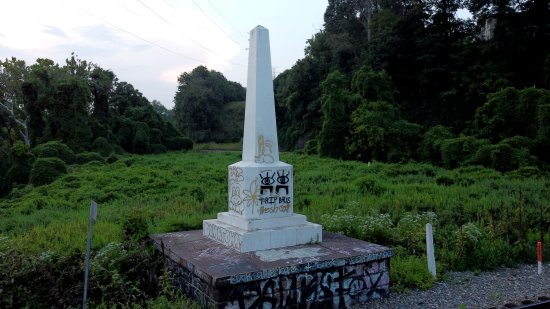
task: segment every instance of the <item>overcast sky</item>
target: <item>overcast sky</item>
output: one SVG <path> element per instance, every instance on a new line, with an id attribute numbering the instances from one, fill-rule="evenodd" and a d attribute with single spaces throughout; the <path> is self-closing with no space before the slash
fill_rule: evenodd
<path id="1" fill-rule="evenodd" d="M 49 58 L 62 65 L 72 51 L 82 59 L 96 63 L 103 68 L 112 70 L 120 80 L 128 82 L 138 89 L 151 101 L 157 99 L 169 108 L 173 108 L 173 99 L 177 86 L 177 77 L 183 72 L 189 72 L 198 65 L 204 65 L 211 69 L 222 72 L 228 80 L 237 81 L 246 87 L 248 32 L 259 24 L 269 29 L 273 70 L 279 73 L 289 68 L 299 59 L 303 57 L 306 41 L 323 27 L 323 14 L 328 4 L 327 0 L 89 0 L 0 0 L 2 15 L 0 19 L 0 59 L 14 57 L 25 60 L 29 66 L 38 58 Z"/>

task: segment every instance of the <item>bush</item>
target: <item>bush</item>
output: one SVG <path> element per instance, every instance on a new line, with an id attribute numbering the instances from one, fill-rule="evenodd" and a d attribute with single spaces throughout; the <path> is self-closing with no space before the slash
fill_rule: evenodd
<path id="1" fill-rule="evenodd" d="M 427 268 L 427 261 L 425 257 L 407 256 L 402 257 L 398 254 L 391 259 L 390 278 L 392 285 L 392 290 L 399 292 L 407 291 L 410 288 L 418 288 L 425 290 L 433 286 L 435 282 L 435 279 Z"/>
<path id="2" fill-rule="evenodd" d="M 146 219 L 146 215 L 140 211 L 131 211 L 126 214 L 123 219 L 122 223 L 123 233 L 124 239 L 135 241 L 140 241 L 144 239 L 148 236 L 148 224 Z"/>
<path id="3" fill-rule="evenodd" d="M 168 151 L 168 148 L 165 146 L 161 144 L 151 144 L 150 147 L 150 152 L 154 154 L 159 154 L 164 153 Z"/>
<path id="4" fill-rule="evenodd" d="M 465 165 L 475 153 L 483 146 L 489 144 L 488 140 L 481 139 L 477 139 L 471 136 L 463 136 L 455 138 L 446 139 L 441 142 L 441 155 L 443 163 L 446 168 L 455 168 L 461 165 Z"/>
<path id="5" fill-rule="evenodd" d="M 118 157 L 115 153 L 112 153 L 105 159 L 106 163 L 111 164 L 117 161 L 118 161 L 119 158 Z"/>
<path id="6" fill-rule="evenodd" d="M 31 170 L 30 175 L 30 181 L 33 185 L 37 186 L 47 184 L 52 182 L 61 175 L 67 173 L 65 162 L 58 158 L 38 158 L 34 163 Z"/>
<path id="7" fill-rule="evenodd" d="M 93 151 L 98 153 L 102 155 L 103 157 L 107 157 L 113 150 L 113 148 L 107 140 L 106 138 L 102 137 L 97 137 L 93 142 L 91 147 Z"/>
<path id="8" fill-rule="evenodd" d="M 56 157 L 64 161 L 65 163 L 70 164 L 76 163 L 76 157 L 74 152 L 66 145 L 58 141 L 51 141 L 46 143 L 37 145 L 33 150 L 33 153 L 38 157 Z"/>
<path id="9" fill-rule="evenodd" d="M 358 191 L 362 194 L 369 194 L 373 195 L 378 196 L 382 194 L 386 191 L 386 188 L 373 176 L 368 175 L 358 179 L 355 182 L 356 187 L 357 185 Z"/>
<path id="10" fill-rule="evenodd" d="M 309 155 L 313 155 L 318 154 L 318 143 L 317 139 L 311 139 L 306 142 L 304 148 L 304 152 Z"/>
<path id="11" fill-rule="evenodd" d="M 98 161 L 102 163 L 104 163 L 104 159 L 103 158 L 99 153 L 95 152 L 85 152 L 77 154 L 77 161 L 80 165 L 81 164 L 87 163 L 93 161 Z"/>
<path id="12" fill-rule="evenodd" d="M 164 144 L 168 149 L 173 150 L 180 150 L 187 151 L 193 149 L 193 142 L 191 139 L 184 137 L 172 137 L 164 140 Z"/>
<path id="13" fill-rule="evenodd" d="M 535 160 L 529 154 L 529 150 L 526 148 L 516 148 L 505 142 L 494 145 L 484 145 L 478 149 L 476 153 L 466 162 L 473 165 L 481 165 L 503 172 L 514 170 L 522 166 L 533 164 Z"/>
<path id="14" fill-rule="evenodd" d="M 424 135 L 423 140 L 421 146 L 421 155 L 422 159 L 432 162 L 437 163 L 441 162 L 441 144 L 443 140 L 450 139 L 453 137 L 452 133 L 450 129 L 444 126 L 440 125 L 436 125 L 428 130 Z"/>

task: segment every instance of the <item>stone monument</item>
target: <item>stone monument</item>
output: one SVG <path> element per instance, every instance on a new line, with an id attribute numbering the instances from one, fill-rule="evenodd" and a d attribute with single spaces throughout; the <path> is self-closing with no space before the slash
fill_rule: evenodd
<path id="1" fill-rule="evenodd" d="M 260 25 L 251 31 L 249 55 L 242 161 L 228 166 L 228 212 L 219 213 L 216 219 L 203 221 L 203 235 L 242 252 L 256 251 L 312 243 L 322 242 L 322 226 L 306 221 L 306 216 L 293 213 L 293 166 L 279 160 L 279 156 L 272 75 L 272 71 L 268 30 Z"/>
<path id="2" fill-rule="evenodd" d="M 324 231 L 320 225 L 307 222 L 305 216 L 293 213 L 293 166 L 279 161 L 268 31 L 259 25 L 251 33 L 242 161 L 228 166 L 228 211 L 218 214 L 217 219 L 203 221 L 203 230 L 174 232 L 150 236 L 154 244 L 165 256 L 173 284 L 190 297 L 197 300 L 206 308 L 346 308 L 388 295 L 390 280 L 390 257 L 394 255 L 392 249 L 341 235 Z"/>

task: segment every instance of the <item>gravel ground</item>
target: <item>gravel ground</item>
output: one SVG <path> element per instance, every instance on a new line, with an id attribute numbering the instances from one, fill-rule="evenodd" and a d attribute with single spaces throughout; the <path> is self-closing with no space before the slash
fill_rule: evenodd
<path id="1" fill-rule="evenodd" d="M 390 293 L 390 298 L 375 300 L 357 308 L 462 308 L 508 308 L 521 306 L 533 301 L 550 300 L 550 263 L 544 263 L 542 275 L 537 275 L 537 265 L 523 265 L 516 268 L 503 268 L 490 272 L 486 272 L 476 275 L 472 272 L 447 272 L 445 280 L 436 283 L 434 287 L 425 291 L 413 290 L 406 294 Z"/>

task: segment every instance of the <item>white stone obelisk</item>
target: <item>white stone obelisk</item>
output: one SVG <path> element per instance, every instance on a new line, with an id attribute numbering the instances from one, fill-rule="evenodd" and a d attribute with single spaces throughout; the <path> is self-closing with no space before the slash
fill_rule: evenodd
<path id="1" fill-rule="evenodd" d="M 279 160 L 271 61 L 268 29 L 258 26 L 251 31 L 250 40 L 242 160 L 228 167 L 228 212 L 218 213 L 217 219 L 203 220 L 203 234 L 208 237 L 242 252 L 257 251 L 303 244 L 321 242 L 322 238 L 322 229 L 320 225 L 308 222 L 305 216 L 293 213 L 293 170 L 292 166 Z"/>

